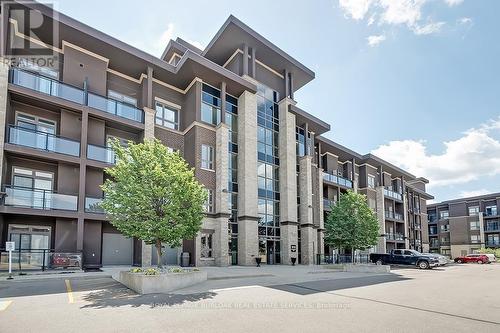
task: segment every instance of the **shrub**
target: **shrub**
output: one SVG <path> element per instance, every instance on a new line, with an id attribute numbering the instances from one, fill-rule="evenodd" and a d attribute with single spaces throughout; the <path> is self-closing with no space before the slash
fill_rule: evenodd
<path id="1" fill-rule="evenodd" d="M 184 269 L 176 267 L 172 268 L 168 271 L 171 273 L 182 273 L 187 272 Z"/>
<path id="2" fill-rule="evenodd" d="M 129 271 L 132 273 L 139 273 L 143 272 L 142 268 L 133 268 Z"/>
<path id="3" fill-rule="evenodd" d="M 158 270 L 154 268 L 149 268 L 144 271 L 145 276 L 146 275 L 158 275 L 160 274 L 159 270 Z"/>

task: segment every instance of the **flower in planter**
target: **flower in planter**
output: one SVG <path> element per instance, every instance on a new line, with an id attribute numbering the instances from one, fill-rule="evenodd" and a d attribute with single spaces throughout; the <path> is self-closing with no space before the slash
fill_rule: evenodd
<path id="1" fill-rule="evenodd" d="M 139 273 L 143 272 L 142 268 L 133 268 L 129 271 L 132 273 Z"/>

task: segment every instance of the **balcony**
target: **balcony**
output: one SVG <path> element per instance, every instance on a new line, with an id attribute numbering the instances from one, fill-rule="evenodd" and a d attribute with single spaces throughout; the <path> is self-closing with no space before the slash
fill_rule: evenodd
<path id="1" fill-rule="evenodd" d="M 324 172 L 323 173 L 323 180 L 336 184 L 337 184 L 344 187 L 351 188 L 353 187 L 353 185 L 352 181 L 340 176 L 335 175 Z"/>
<path id="2" fill-rule="evenodd" d="M 52 191 L 47 190 L 17 187 L 8 185 L 4 187 L 6 195 L 4 202 L 6 206 L 24 207 L 45 210 L 56 210 L 77 211 L 78 196 L 74 195 L 59 194 Z"/>
<path id="3" fill-rule="evenodd" d="M 87 146 L 87 158 L 93 160 L 102 162 L 110 164 L 115 164 L 116 162 L 116 157 L 114 151 L 109 147 L 100 146 L 89 144 Z"/>
<path id="4" fill-rule="evenodd" d="M 492 222 L 488 221 L 485 226 L 485 231 L 488 232 L 495 232 L 500 231 L 500 222 L 494 221 L 496 222 Z"/>
<path id="5" fill-rule="evenodd" d="M 439 248 L 439 242 L 435 242 L 431 241 L 430 244 L 430 248 Z"/>
<path id="6" fill-rule="evenodd" d="M 488 241 L 487 239 L 486 243 L 486 247 L 500 247 L 500 240 L 496 240 Z"/>
<path id="7" fill-rule="evenodd" d="M 337 203 L 332 199 L 323 198 L 323 209 L 326 210 L 330 210 L 331 208 L 332 207 Z"/>
<path id="8" fill-rule="evenodd" d="M 9 126 L 8 143 L 12 144 L 19 145 L 51 152 L 68 155 L 79 157 L 80 155 L 80 143 L 77 141 L 42 132 L 11 125 Z"/>
<path id="9" fill-rule="evenodd" d="M 394 191 L 386 187 L 385 189 L 384 187 L 384 196 L 401 201 L 402 201 L 402 194 Z"/>
<path id="10" fill-rule="evenodd" d="M 385 211 L 385 217 L 388 219 L 394 219 L 400 221 L 404 221 L 404 219 L 403 214 L 395 212 L 389 211 Z"/>
<path id="11" fill-rule="evenodd" d="M 85 212 L 92 213 L 100 214 L 104 214 L 104 211 L 99 205 L 102 200 L 103 199 L 99 198 L 86 197 L 85 200 Z"/>
<path id="12" fill-rule="evenodd" d="M 386 233 L 385 237 L 386 237 L 387 240 L 404 241 L 404 235 L 401 233 Z"/>
<path id="13" fill-rule="evenodd" d="M 41 75 L 40 74 L 27 71 L 17 68 L 11 69 L 10 82 L 15 85 L 19 86 L 45 94 L 56 97 L 82 105 L 88 106 L 92 108 L 140 123 L 144 123 L 144 114 L 142 110 L 132 105 L 88 92 L 84 90 Z"/>

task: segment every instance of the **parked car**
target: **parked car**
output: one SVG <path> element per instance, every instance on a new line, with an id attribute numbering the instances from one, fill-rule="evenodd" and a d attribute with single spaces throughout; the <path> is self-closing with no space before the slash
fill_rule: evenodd
<path id="1" fill-rule="evenodd" d="M 426 269 L 434 267 L 438 265 L 439 263 L 438 259 L 431 257 L 423 255 L 417 251 L 413 250 L 405 249 L 394 249 L 388 254 L 382 254 L 374 253 L 370 254 L 370 262 L 375 263 L 379 265 L 402 265 L 415 266 L 421 269 Z"/>
<path id="2" fill-rule="evenodd" d="M 445 256 L 437 253 L 422 253 L 422 255 L 428 256 L 432 258 L 434 258 L 438 260 L 438 265 L 440 266 L 444 266 L 449 263 L 449 261 L 448 257 Z"/>
<path id="3" fill-rule="evenodd" d="M 494 254 L 485 254 L 488 258 L 490 263 L 496 262 L 496 258 Z"/>
<path id="4" fill-rule="evenodd" d="M 454 262 L 459 263 L 476 263 L 481 264 L 486 263 L 490 263 L 489 257 L 484 254 L 468 254 L 470 255 L 462 256 L 458 257 L 454 259 Z"/>

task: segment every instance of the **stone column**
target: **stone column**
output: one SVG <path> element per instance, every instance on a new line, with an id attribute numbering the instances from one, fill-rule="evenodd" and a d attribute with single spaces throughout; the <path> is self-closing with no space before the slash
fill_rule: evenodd
<path id="1" fill-rule="evenodd" d="M 0 58 L 0 178 L 3 174 L 4 158 L 4 149 L 5 137 L 6 121 L 8 94 L 9 66 L 5 62 L 4 58 Z"/>
<path id="2" fill-rule="evenodd" d="M 318 194 L 316 200 L 317 200 L 319 219 L 319 223 L 317 231 L 318 233 L 317 238 L 318 236 L 317 247 L 317 253 L 324 256 L 324 232 L 325 228 L 324 223 L 324 208 L 323 195 L 324 197 L 323 190 L 323 168 L 317 168 L 318 186 L 317 190 Z"/>
<path id="3" fill-rule="evenodd" d="M 314 264 L 316 236 L 315 237 L 316 231 L 314 230 L 313 215 L 313 207 L 312 196 L 313 192 L 312 187 L 312 156 L 307 155 L 300 158 L 299 165 L 299 186 L 300 204 L 299 208 L 301 235 L 301 256 L 302 264 L 309 265 Z"/>
<path id="4" fill-rule="evenodd" d="M 380 228 L 379 231 L 381 235 L 386 233 L 385 228 L 385 218 L 384 195 L 384 187 L 379 185 L 376 189 L 377 216 L 379 223 Z M 379 241 L 377 247 L 377 251 L 375 252 L 382 253 L 386 253 L 386 237 L 379 237 Z"/>
<path id="5" fill-rule="evenodd" d="M 215 212 L 217 217 L 215 221 L 214 248 L 215 266 L 228 266 L 228 222 L 230 215 L 230 210 L 228 200 L 229 193 L 228 190 L 228 166 L 229 154 L 228 150 L 229 134 L 229 129 L 228 125 L 224 123 L 220 123 L 216 129 L 216 179 L 215 202 Z"/>
<path id="6" fill-rule="evenodd" d="M 279 116 L 280 120 L 279 131 L 279 150 L 280 166 L 279 171 L 280 183 L 280 228 L 281 240 L 280 244 L 281 260 L 281 264 L 291 264 L 291 258 L 294 257 L 298 259 L 298 232 L 297 209 L 297 200 L 296 151 L 296 124 L 295 115 L 288 111 L 289 105 L 296 103 L 288 98 L 284 98 L 279 104 Z"/>
<path id="7" fill-rule="evenodd" d="M 409 248 L 409 237 L 410 237 L 409 233 L 410 229 L 409 226 L 408 207 L 408 198 L 406 190 L 403 190 L 402 197 L 403 195 L 403 210 L 404 228 L 405 244 L 405 248 Z"/>
<path id="8" fill-rule="evenodd" d="M 238 160 L 238 183 L 239 187 L 238 198 L 238 265 L 255 265 L 255 256 L 258 256 L 258 229 L 257 188 L 257 104 L 256 95 L 246 91 L 240 95 L 238 102 L 238 145 L 239 149 Z"/>
<path id="9" fill-rule="evenodd" d="M 155 117 L 155 110 L 144 106 L 144 123 L 145 127 L 144 132 L 144 140 L 149 139 L 154 139 Z M 146 243 L 142 240 L 141 253 L 141 263 L 142 267 L 146 267 L 151 266 L 152 256 L 152 249 L 153 251 L 152 245 Z"/>

